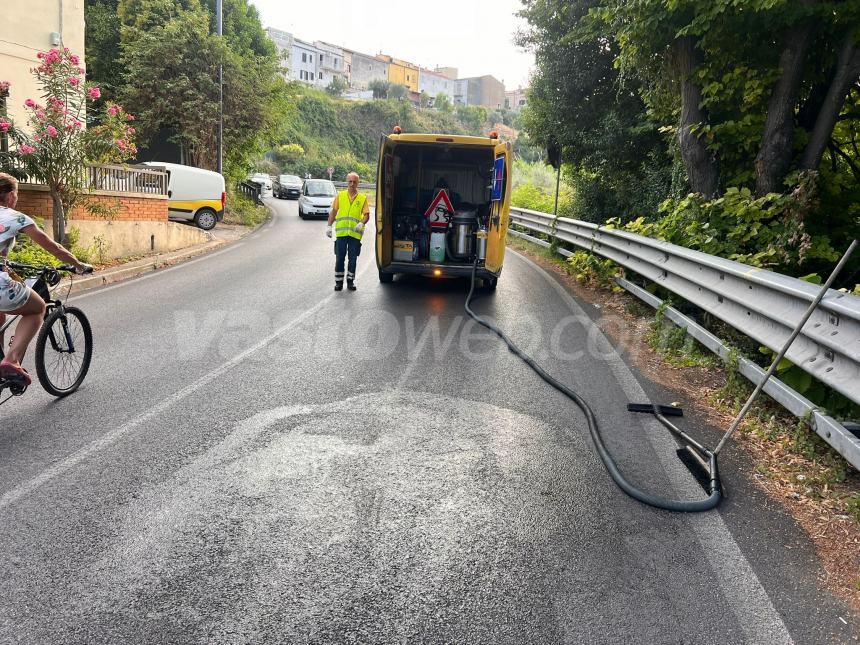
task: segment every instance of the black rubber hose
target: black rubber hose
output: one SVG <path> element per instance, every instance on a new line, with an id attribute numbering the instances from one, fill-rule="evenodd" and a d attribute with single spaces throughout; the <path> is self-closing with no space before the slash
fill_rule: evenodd
<path id="1" fill-rule="evenodd" d="M 470 306 L 474 294 L 478 261 L 476 258 L 472 269 L 470 290 L 466 300 L 465 309 L 471 318 L 500 337 L 506 344 L 511 352 L 518 356 L 527 364 L 546 382 L 572 400 L 581 410 L 586 418 L 590 433 L 598 453 L 608 472 L 617 485 L 629 496 L 649 506 L 676 512 L 701 512 L 713 509 L 720 503 L 722 497 L 715 457 L 710 458 L 712 483 L 709 497 L 701 501 L 666 500 L 637 489 L 625 479 L 614 460 L 606 448 L 600 433 L 597 419 L 585 400 L 575 392 L 551 376 L 530 357 L 521 350 L 497 327 L 474 313 Z"/>

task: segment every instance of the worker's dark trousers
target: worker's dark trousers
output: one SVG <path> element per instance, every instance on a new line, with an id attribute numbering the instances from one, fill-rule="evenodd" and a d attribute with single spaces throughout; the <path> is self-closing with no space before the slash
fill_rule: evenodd
<path id="1" fill-rule="evenodd" d="M 344 279 L 344 274 L 350 283 L 354 280 L 356 272 L 357 259 L 360 254 L 361 248 L 361 241 L 351 236 L 344 236 L 336 238 L 334 245 L 334 250 L 336 258 L 335 269 L 335 279 L 337 284 L 342 284 Z M 346 275 L 344 272 L 344 260 L 348 256 Z"/>

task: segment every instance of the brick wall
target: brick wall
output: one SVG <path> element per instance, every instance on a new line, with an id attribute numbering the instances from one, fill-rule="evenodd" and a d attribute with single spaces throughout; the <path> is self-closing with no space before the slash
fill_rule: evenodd
<path id="1" fill-rule="evenodd" d="M 77 206 L 71 213 L 70 220 L 145 221 L 168 221 L 168 199 L 114 195 L 95 194 L 88 197 L 91 202 L 111 211 L 111 215 L 94 214 L 82 206 Z M 20 184 L 19 189 L 19 200 L 16 209 L 31 217 L 46 220 L 52 219 L 53 207 L 50 195 L 44 187 Z"/>

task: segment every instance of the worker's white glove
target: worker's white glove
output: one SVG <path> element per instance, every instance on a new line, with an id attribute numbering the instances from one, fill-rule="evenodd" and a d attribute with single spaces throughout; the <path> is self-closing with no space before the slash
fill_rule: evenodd
<path id="1" fill-rule="evenodd" d="M 360 233 L 364 230 L 365 223 L 360 221 L 360 222 L 356 224 L 354 228 L 355 232 Z"/>
<path id="2" fill-rule="evenodd" d="M 328 238 L 332 238 L 332 226 L 330 225 L 328 225 L 326 229 L 326 235 Z"/>

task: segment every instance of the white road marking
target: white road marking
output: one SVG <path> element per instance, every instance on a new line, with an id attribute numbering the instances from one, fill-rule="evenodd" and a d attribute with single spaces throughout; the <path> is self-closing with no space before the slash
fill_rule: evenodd
<path id="1" fill-rule="evenodd" d="M 165 399 L 148 411 L 133 418 L 118 428 L 96 439 L 34 477 L 5 493 L 0 499 L 0 511 L 23 497 L 36 490 L 47 482 L 65 473 L 89 457 L 108 447 L 133 430 L 164 412 L 176 404 L 217 379 L 256 352 L 262 349 L 280 336 L 305 320 L 321 309 L 339 293 L 333 292 L 318 303 L 249 348 Z M 368 262 L 357 274 L 364 274 L 370 266 L 376 266 Z"/>
<path id="2" fill-rule="evenodd" d="M 732 610 L 749 643 L 790 645 L 793 641 L 787 628 L 755 573 L 717 511 L 696 514 L 687 514 L 683 517 L 691 527 L 714 572 L 727 603 Z M 688 490 L 692 481 L 691 475 L 675 456 L 662 436 L 669 433 L 654 419 L 643 417 L 639 421 L 649 427 L 646 434 L 667 476 L 677 490 Z M 601 350 L 610 368 L 630 401 L 648 401 L 648 396 L 629 368 L 602 333 L 598 332 L 607 346 Z M 576 315 L 586 315 L 584 311 L 563 287 L 541 267 L 523 255 L 511 250 L 513 254 L 533 269 L 553 288 Z"/>

